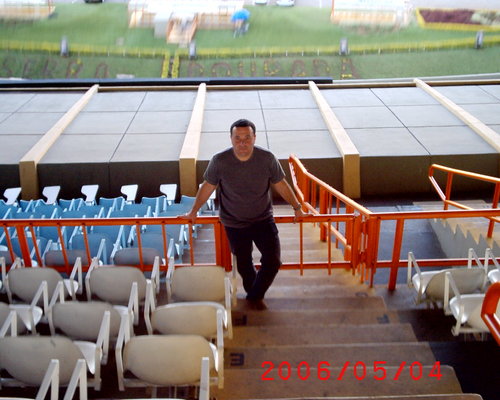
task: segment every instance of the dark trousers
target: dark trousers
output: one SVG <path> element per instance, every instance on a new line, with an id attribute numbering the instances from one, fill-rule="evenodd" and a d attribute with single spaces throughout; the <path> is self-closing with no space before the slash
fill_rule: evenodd
<path id="1" fill-rule="evenodd" d="M 244 289 L 247 293 L 247 299 L 252 300 L 258 300 L 263 299 L 266 292 L 272 283 L 281 265 L 280 252 L 280 244 L 277 227 L 273 219 L 264 221 L 257 222 L 248 227 L 242 228 L 237 228 L 225 227 L 232 253 L 236 256 L 238 273 L 242 276 Z M 253 264 L 252 256 L 253 242 L 261 254 L 261 267 L 257 272 Z"/>

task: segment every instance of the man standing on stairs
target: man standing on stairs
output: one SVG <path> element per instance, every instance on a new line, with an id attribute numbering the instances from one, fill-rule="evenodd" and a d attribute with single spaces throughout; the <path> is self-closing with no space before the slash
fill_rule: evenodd
<path id="1" fill-rule="evenodd" d="M 214 190 L 218 187 L 220 207 L 220 218 L 225 228 L 232 252 L 236 257 L 238 271 L 242 278 L 248 306 L 253 309 L 263 310 L 267 308 L 263 300 L 265 293 L 272 283 L 281 265 L 281 256 L 279 236 L 272 212 L 271 187 L 293 207 L 296 219 L 306 216 L 301 210 L 301 205 L 285 178 L 284 172 L 276 157 L 269 151 L 255 145 L 256 137 L 256 126 L 249 120 L 241 119 L 234 122 L 230 128 L 231 147 L 213 156 L 204 175 L 204 181 L 198 191 L 193 207 L 184 217 L 189 219 L 194 223 L 198 210 L 207 201 Z M 253 242 L 261 253 L 261 267 L 257 273 L 253 263 L 252 256 Z"/>

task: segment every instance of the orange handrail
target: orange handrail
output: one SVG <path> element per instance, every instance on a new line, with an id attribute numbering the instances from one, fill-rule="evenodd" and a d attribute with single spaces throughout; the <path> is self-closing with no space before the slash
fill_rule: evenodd
<path id="1" fill-rule="evenodd" d="M 451 194 L 454 175 L 456 175 L 472 179 L 494 184 L 494 189 L 491 209 L 492 208 L 497 208 L 498 206 L 500 195 L 500 178 L 494 177 L 457 169 L 436 164 L 432 164 L 429 169 L 429 180 L 443 202 L 445 211 L 450 205 L 457 208 L 464 209 L 473 209 L 459 202 L 451 200 Z M 446 186 L 444 192 L 433 175 L 435 171 L 446 172 Z M 489 217 L 490 222 L 488 228 L 487 237 L 492 238 L 494 227 L 495 222 L 500 222 L 500 218 Z"/>
<path id="2" fill-rule="evenodd" d="M 32 261 L 29 253 L 28 236 L 33 239 L 36 260 L 39 265 L 43 264 L 41 251 L 38 247 L 36 229 L 43 226 L 54 227 L 58 230 L 65 267 L 53 267 L 63 272 L 69 272 L 71 267 L 68 261 L 67 249 L 62 236 L 62 227 L 80 227 L 83 233 L 85 249 L 89 263 L 91 259 L 87 231 L 91 226 L 114 225 L 135 225 L 137 229 L 137 237 L 140 265 L 143 270 L 149 270 L 153 266 L 144 264 L 140 227 L 144 225 L 162 225 L 164 255 L 166 251 L 168 241 L 165 226 L 169 224 L 187 224 L 187 220 L 180 217 L 136 217 L 134 218 L 68 219 L 34 219 L 0 220 L 0 226 L 5 232 L 9 250 L 12 260 L 16 257 L 12 247 L 10 229 L 14 228 L 18 236 L 21 250 L 21 257 L 27 266 L 32 266 Z M 231 258 L 229 245 L 219 218 L 215 216 L 203 216 L 196 218 L 195 223 L 214 225 L 215 264 L 223 266 L 227 269 L 231 269 Z M 323 265 L 338 268 L 347 268 L 351 265 L 345 262 L 332 260 L 332 253 L 329 247 L 327 260 L 304 261 L 303 252 L 303 243 L 302 238 L 299 243 L 299 255 L 298 262 L 287 263 L 282 266 L 287 269 L 296 268 L 301 270 L 309 268 L 317 268 Z M 343 222 L 354 219 L 354 215 L 322 215 L 320 216 L 309 216 L 302 219 L 299 224 L 310 222 L 321 223 Z M 194 243 L 192 229 L 189 229 L 190 254 L 189 261 L 191 265 L 195 265 Z M 276 216 L 274 220 L 278 223 L 294 223 L 294 216 Z M 29 236 L 25 231 L 29 230 Z M 84 265 L 84 269 L 89 267 Z"/>
<path id="3" fill-rule="evenodd" d="M 369 280 L 372 287 L 376 269 L 382 267 L 391 269 L 388 285 L 389 290 L 395 290 L 399 267 L 406 267 L 407 259 L 401 259 L 401 254 L 406 221 L 421 219 L 460 218 L 483 217 L 492 221 L 499 221 L 500 212 L 497 208 L 500 192 L 499 187 L 500 179 L 437 165 L 433 165 L 430 170 L 430 178 L 445 203 L 445 209 L 433 211 L 403 212 L 388 213 L 372 212 L 309 173 L 297 157 L 292 154 L 289 158 L 289 163 L 293 186 L 304 207 L 316 215 L 330 212 L 334 203 L 336 214 L 340 213 L 343 205 L 345 212 L 352 213 L 357 217 L 351 222 L 346 222 L 345 236 L 337 225 L 327 227 L 323 225 L 321 232 L 321 239 L 326 240 L 326 229 L 328 228 L 335 237 L 336 245 L 344 245 L 344 257 L 351 262 L 352 270 L 359 272 L 362 280 Z M 450 200 L 452 178 L 448 178 L 448 186 L 445 195 L 432 175 L 434 171 L 439 169 L 454 174 L 459 174 L 470 178 L 495 183 L 495 192 L 492 210 L 485 209 L 475 210 Z M 385 221 L 395 222 L 395 231 L 392 246 L 392 255 L 390 260 L 380 260 L 378 255 L 381 233 L 381 224 Z M 466 265 L 467 260 L 463 258 L 450 260 L 442 259 L 429 259 L 419 260 L 419 265 L 427 266 Z M 448 210 L 447 205 L 454 205 L 461 210 Z M 346 235 L 354 229 L 356 233 L 352 235 Z"/>
<path id="4" fill-rule="evenodd" d="M 481 312 L 481 316 L 493 336 L 500 346 L 500 318 L 496 314 L 497 307 L 500 299 L 500 282 L 495 282 L 497 283 L 492 284 L 488 290 L 484 299 Z"/>
<path id="5" fill-rule="evenodd" d="M 361 249 L 366 247 L 368 236 L 363 224 L 373 213 L 369 210 L 308 172 L 302 163 L 293 153 L 289 158 L 289 166 L 292 178 L 292 184 L 303 206 L 310 212 L 316 215 L 329 214 L 340 214 L 343 206 L 345 215 L 354 214 L 356 219 L 345 221 L 345 227 L 343 233 L 338 221 L 334 226 L 331 224 L 321 224 L 320 239 L 325 242 L 332 234 L 335 238 L 335 244 L 337 248 L 341 245 L 344 247 L 344 259 L 351 262 L 355 269 L 359 264 L 369 263 L 368 267 L 371 271 L 373 266 L 371 260 L 361 257 L 367 255 Z"/>

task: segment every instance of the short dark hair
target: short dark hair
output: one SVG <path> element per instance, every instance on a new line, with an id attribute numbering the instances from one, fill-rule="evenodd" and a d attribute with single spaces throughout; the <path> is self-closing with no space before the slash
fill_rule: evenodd
<path id="1" fill-rule="evenodd" d="M 254 135 L 256 132 L 256 128 L 254 123 L 247 119 L 240 119 L 234 122 L 233 122 L 230 128 L 230 135 L 232 135 L 232 131 L 234 127 L 251 127 L 253 131 Z"/>

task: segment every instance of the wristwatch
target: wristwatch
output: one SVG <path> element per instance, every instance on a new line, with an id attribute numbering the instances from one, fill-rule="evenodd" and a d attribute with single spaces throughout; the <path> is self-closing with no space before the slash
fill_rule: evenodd
<path id="1" fill-rule="evenodd" d="M 298 211 L 302 207 L 300 203 L 299 205 L 298 205 L 295 207 L 292 206 L 292 208 L 295 210 L 293 211 Z"/>

